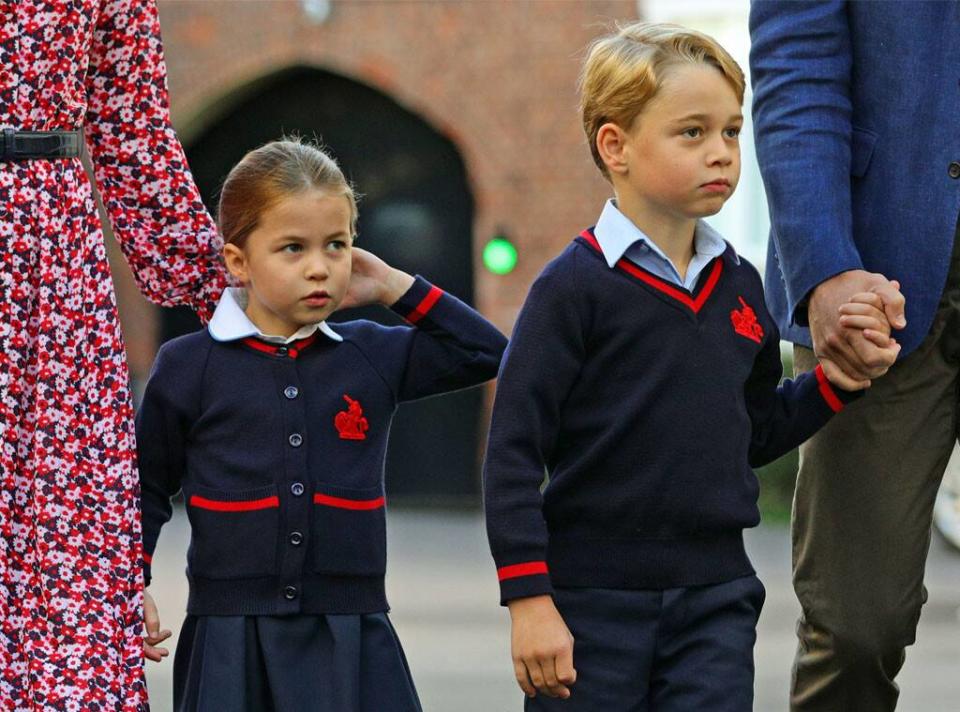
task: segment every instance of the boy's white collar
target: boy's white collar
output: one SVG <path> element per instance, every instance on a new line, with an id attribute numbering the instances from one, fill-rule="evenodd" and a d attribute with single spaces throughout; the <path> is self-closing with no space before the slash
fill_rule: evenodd
<path id="1" fill-rule="evenodd" d="M 602 253 L 609 267 L 613 268 L 624 255 L 631 245 L 639 241 L 645 242 L 653 252 L 668 260 L 660 248 L 626 216 L 620 211 L 613 199 L 608 199 L 594 229 L 594 235 L 601 248 Z M 735 251 L 719 233 L 703 220 L 697 220 L 695 230 L 695 253 L 712 257 L 719 256 L 729 247 L 735 263 L 739 265 L 739 258 Z"/>
<path id="2" fill-rule="evenodd" d="M 289 337 L 264 335 L 249 318 L 244 311 L 247 295 L 243 288 L 226 288 L 207 327 L 210 335 L 216 341 L 225 342 L 237 340 L 253 336 L 276 343 L 289 343 L 309 336 L 318 330 L 334 341 L 340 342 L 344 339 L 329 327 L 325 321 L 305 326 Z"/>

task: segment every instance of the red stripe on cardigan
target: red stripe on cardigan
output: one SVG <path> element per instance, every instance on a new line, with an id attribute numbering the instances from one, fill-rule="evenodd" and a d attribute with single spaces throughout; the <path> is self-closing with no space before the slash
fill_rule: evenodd
<path id="1" fill-rule="evenodd" d="M 190 506 L 216 511 L 228 512 L 251 511 L 270 508 L 275 508 L 279 507 L 279 498 L 275 496 L 255 500 L 237 501 L 222 501 L 210 499 L 196 495 L 191 495 L 189 502 Z"/>
<path id="2" fill-rule="evenodd" d="M 313 499 L 313 503 L 337 508 L 353 510 L 372 510 L 381 508 L 385 506 L 385 497 L 381 497 L 371 500 L 354 500 L 330 496 L 316 493 Z"/>
<path id="3" fill-rule="evenodd" d="M 417 306 L 405 317 L 408 322 L 415 324 L 425 317 L 443 294 L 443 290 L 433 285 L 429 292 Z"/>
<path id="4" fill-rule="evenodd" d="M 243 339 L 243 343 L 252 348 L 259 351 L 276 355 L 280 348 L 286 348 L 288 355 L 295 360 L 302 351 L 315 342 L 318 335 L 314 334 L 303 339 L 297 340 L 288 344 L 274 344 L 260 340 L 254 337 L 248 337 Z"/>

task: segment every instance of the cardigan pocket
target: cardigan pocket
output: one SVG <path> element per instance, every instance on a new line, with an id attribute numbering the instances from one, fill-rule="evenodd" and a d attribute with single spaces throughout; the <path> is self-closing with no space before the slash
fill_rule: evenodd
<path id="1" fill-rule="evenodd" d="M 191 576 L 213 579 L 228 579 L 275 575 L 278 567 L 277 547 L 280 521 L 279 499 L 276 485 L 250 490 L 217 490 L 196 486 L 184 490 L 191 530 L 191 541 L 188 553 L 188 565 Z"/>
<path id="2" fill-rule="evenodd" d="M 313 511 L 311 533 L 312 563 L 314 572 L 326 574 L 364 576 L 381 576 L 385 573 L 386 558 L 385 498 L 381 487 L 357 489 L 342 487 L 320 482 L 313 496 Z"/>

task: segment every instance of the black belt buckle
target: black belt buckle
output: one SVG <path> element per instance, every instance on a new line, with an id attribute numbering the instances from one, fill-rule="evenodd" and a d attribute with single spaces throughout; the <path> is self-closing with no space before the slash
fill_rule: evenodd
<path id="1" fill-rule="evenodd" d="M 15 130 L 10 128 L 3 129 L 2 154 L 2 160 L 8 161 L 13 159 L 14 144 Z"/>
<path id="2" fill-rule="evenodd" d="M 3 131 L 2 161 L 15 161 L 45 159 L 79 157 L 80 140 L 77 131 L 19 131 L 6 127 Z"/>

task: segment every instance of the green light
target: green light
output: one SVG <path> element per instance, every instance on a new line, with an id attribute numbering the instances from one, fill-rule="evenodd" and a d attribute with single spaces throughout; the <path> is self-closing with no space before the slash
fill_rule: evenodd
<path id="1" fill-rule="evenodd" d="M 508 240 L 502 237 L 496 237 L 488 242 L 483 251 L 482 256 L 484 266 L 491 272 L 495 274 L 502 275 L 510 273 L 516 266 L 518 253 L 513 244 Z"/>

